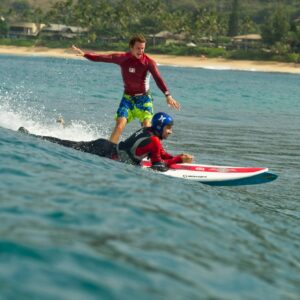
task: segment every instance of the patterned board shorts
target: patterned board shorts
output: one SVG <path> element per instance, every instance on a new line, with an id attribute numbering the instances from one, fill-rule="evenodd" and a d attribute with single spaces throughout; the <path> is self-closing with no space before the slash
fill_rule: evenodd
<path id="1" fill-rule="evenodd" d="M 116 119 L 121 117 L 125 117 L 126 118 L 128 123 L 130 123 L 133 119 L 137 118 L 141 122 L 142 122 L 148 119 L 151 120 L 153 116 L 153 99 L 151 95 L 152 94 L 148 94 L 137 96 L 132 96 L 125 94 L 124 94 L 122 99 L 121 100 L 119 107 L 115 116 Z"/>

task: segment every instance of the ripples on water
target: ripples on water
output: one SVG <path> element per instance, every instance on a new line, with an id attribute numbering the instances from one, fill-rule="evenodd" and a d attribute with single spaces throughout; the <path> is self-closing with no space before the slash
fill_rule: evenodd
<path id="1" fill-rule="evenodd" d="M 271 184 L 235 187 L 213 187 L 158 175 L 151 171 L 124 165 L 20 134 L 14 131 L 22 124 L 33 132 L 77 140 L 91 140 L 100 136 L 107 137 L 113 125 L 112 117 L 120 95 L 120 77 L 118 67 L 102 64 L 95 64 L 84 61 L 0 56 L 0 66 L 5 72 L 0 72 L 0 186 L 1 190 L 0 207 L 0 290 L 2 299 L 298 299 L 300 291 L 299 215 L 299 105 L 294 96 L 299 95 L 298 76 L 294 75 L 202 70 L 161 67 L 162 72 L 177 99 L 183 103 L 182 112 L 173 112 L 176 118 L 173 137 L 166 143 L 168 150 L 176 153 L 184 151 L 194 154 L 197 161 L 209 164 L 266 166 L 280 177 Z M 152 82 L 157 110 L 167 110 L 162 98 Z M 67 128 L 62 130 L 54 120 L 62 114 L 67 122 Z M 126 129 L 125 137 L 139 125 L 135 122 Z"/>

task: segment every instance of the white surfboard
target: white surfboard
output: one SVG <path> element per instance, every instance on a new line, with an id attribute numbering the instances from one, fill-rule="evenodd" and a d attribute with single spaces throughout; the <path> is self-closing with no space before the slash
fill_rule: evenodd
<path id="1" fill-rule="evenodd" d="M 212 185 L 236 185 L 257 184 L 269 182 L 275 180 L 278 176 L 274 174 L 268 173 L 268 168 L 256 167 L 243 167 L 221 166 L 210 165 L 190 164 L 174 164 L 165 172 L 160 172 L 160 173 L 168 176 L 180 178 L 188 180 L 196 181 Z M 142 167 L 147 168 L 151 167 L 151 163 L 148 161 L 142 161 Z"/>

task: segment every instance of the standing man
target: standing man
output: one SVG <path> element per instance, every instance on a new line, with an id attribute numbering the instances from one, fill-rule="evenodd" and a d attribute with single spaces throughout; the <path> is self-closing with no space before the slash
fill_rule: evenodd
<path id="1" fill-rule="evenodd" d="M 139 119 L 143 127 L 150 127 L 153 114 L 153 99 L 149 89 L 150 73 L 152 75 L 157 85 L 164 94 L 165 95 L 167 104 L 171 107 L 178 110 L 180 109 L 180 105 L 171 95 L 164 81 L 161 76 L 156 64 L 154 60 L 153 60 L 144 53 L 146 42 L 145 38 L 141 35 L 136 35 L 131 38 L 129 42 L 130 52 L 109 54 L 107 55 L 84 52 L 80 49 L 74 46 L 72 50 L 76 51 L 78 56 L 82 56 L 90 60 L 97 62 L 101 62 L 114 63 L 120 65 L 124 84 L 124 93 L 116 114 L 116 125 L 110 137 L 110 141 L 117 144 L 122 133 L 127 123 L 131 122 L 135 118 Z"/>

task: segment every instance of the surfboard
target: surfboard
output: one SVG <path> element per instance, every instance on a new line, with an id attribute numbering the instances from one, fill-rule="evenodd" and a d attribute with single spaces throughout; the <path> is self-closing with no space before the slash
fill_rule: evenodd
<path id="1" fill-rule="evenodd" d="M 268 168 L 256 167 L 243 167 L 221 166 L 210 165 L 190 164 L 174 164 L 165 172 L 159 172 L 162 174 L 168 176 L 194 181 L 200 182 L 206 184 L 217 186 L 228 186 L 245 185 L 260 184 L 270 182 L 276 179 L 277 175 L 268 172 Z M 144 168 L 150 168 L 152 164 L 148 161 L 143 161 L 141 165 L 143 169 Z"/>
<path id="2" fill-rule="evenodd" d="M 216 186 L 245 185 L 266 183 L 275 180 L 277 177 L 277 175 L 268 172 L 268 168 L 254 167 L 242 167 L 220 166 L 209 165 L 191 164 L 184 164 L 175 164 L 171 165 L 167 171 L 158 173 L 165 175 L 203 183 Z M 141 161 L 141 168 L 150 168 L 152 163 L 148 160 Z M 29 134 L 28 130 L 21 126 L 18 131 Z"/>

